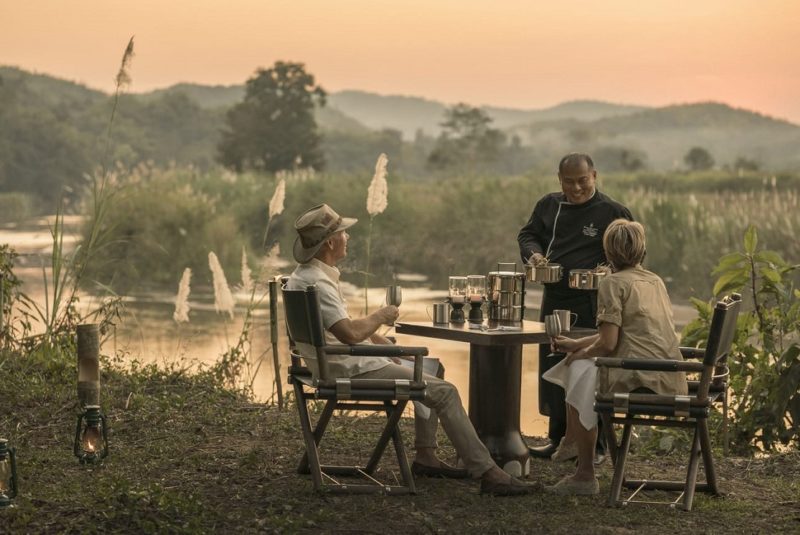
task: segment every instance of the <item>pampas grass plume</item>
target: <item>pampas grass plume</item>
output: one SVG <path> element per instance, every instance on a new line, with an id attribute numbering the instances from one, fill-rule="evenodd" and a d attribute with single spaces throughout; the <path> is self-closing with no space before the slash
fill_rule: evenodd
<path id="1" fill-rule="evenodd" d="M 280 179 L 277 185 L 269 204 L 269 215 L 270 219 L 282 213 L 284 209 L 285 195 L 285 179 Z"/>
<path id="2" fill-rule="evenodd" d="M 130 84 L 132 80 L 129 73 L 129 68 L 134 55 L 134 38 L 132 35 L 125 50 L 121 61 L 119 70 L 115 78 L 116 87 L 121 88 Z"/>
<path id="3" fill-rule="evenodd" d="M 371 217 L 381 213 L 385 210 L 388 204 L 388 185 L 386 180 L 388 159 L 385 153 L 381 153 L 377 160 L 374 175 L 368 189 L 367 202 L 367 211 Z"/>
<path id="4" fill-rule="evenodd" d="M 209 266 L 212 272 L 215 300 L 215 310 L 219 313 L 228 313 L 232 319 L 234 315 L 234 301 L 222 267 L 219 262 L 215 252 L 210 252 L 208 256 L 209 262 Z"/>
<path id="5" fill-rule="evenodd" d="M 189 322 L 189 313 L 190 309 L 188 301 L 190 290 L 191 269 L 187 267 L 184 271 L 179 284 L 179 287 L 175 302 L 175 310 L 172 318 L 178 323 L 185 322 Z"/>
<path id="6" fill-rule="evenodd" d="M 242 286 L 242 290 L 248 293 L 252 291 L 253 287 L 253 282 L 250 269 L 247 262 L 247 256 L 245 247 L 243 245 L 242 252 L 242 265 L 241 270 Z"/>

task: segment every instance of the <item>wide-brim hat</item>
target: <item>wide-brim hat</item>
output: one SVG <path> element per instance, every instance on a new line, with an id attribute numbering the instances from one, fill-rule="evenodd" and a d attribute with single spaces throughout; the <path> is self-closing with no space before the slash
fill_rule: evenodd
<path id="1" fill-rule="evenodd" d="M 334 234 L 350 227 L 357 222 L 357 218 L 350 218 L 342 217 L 326 204 L 321 204 L 310 209 L 297 218 L 294 225 L 298 234 L 293 247 L 293 256 L 298 263 L 306 263 L 315 256 L 325 241 Z"/>

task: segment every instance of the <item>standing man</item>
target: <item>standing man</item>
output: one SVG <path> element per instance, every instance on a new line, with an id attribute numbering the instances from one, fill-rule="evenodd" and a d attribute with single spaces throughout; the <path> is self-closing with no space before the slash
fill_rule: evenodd
<path id="1" fill-rule="evenodd" d="M 571 153 L 561 159 L 557 172 L 562 191 L 547 194 L 538 201 L 528 222 L 518 233 L 518 242 L 523 262 L 536 264 L 545 260 L 560 264 L 563 269 L 562 281 L 545 284 L 540 312 L 540 321 L 557 309 L 567 309 L 577 314 L 576 326 L 596 328 L 597 290 L 571 289 L 568 284 L 568 272 L 573 269 L 591 269 L 607 261 L 603 250 L 602 239 L 607 226 L 617 218 L 634 219 L 627 208 L 596 189 L 596 172 L 591 156 L 581 153 Z M 533 457 L 553 458 L 566 431 L 565 393 L 563 388 L 542 379 L 543 374 L 563 358 L 563 353 L 551 357 L 550 345 L 540 345 L 539 370 L 539 412 L 549 417 L 548 430 L 549 443 L 545 446 L 528 448 Z M 560 451 L 553 459 L 566 460 L 575 457 L 577 452 Z"/>
<path id="2" fill-rule="evenodd" d="M 384 325 L 391 325 L 398 317 L 398 308 L 392 305 L 386 306 L 362 318 L 354 319 L 349 316 L 346 303 L 339 286 L 339 271 L 335 265 L 347 255 L 348 228 L 356 223 L 357 219 L 341 217 L 325 203 L 307 211 L 295 221 L 297 236 L 292 254 L 299 264 L 287 282 L 288 289 L 304 290 L 311 285 L 316 285 L 326 338 L 333 344 L 387 344 L 391 342 L 376 331 Z M 415 413 L 415 443 L 416 457 L 411 469 L 415 475 L 456 478 L 472 477 L 481 479 L 480 493 L 501 496 L 529 494 L 538 490 L 537 486 L 524 483 L 511 476 L 498 467 L 479 438 L 463 407 L 458 391 L 451 383 L 430 375 L 422 375 L 427 385 L 425 398 L 421 403 L 431 409 L 427 418 Z M 348 377 L 390 379 L 413 379 L 413 370 L 397 363 L 387 357 L 356 357 L 344 355 L 330 357 L 328 361 L 332 377 Z M 436 457 L 436 435 L 439 419 L 457 454 L 464 461 L 465 469 L 449 466 Z M 315 350 L 304 344 L 297 345 L 306 363 L 314 376 L 318 374 Z"/>

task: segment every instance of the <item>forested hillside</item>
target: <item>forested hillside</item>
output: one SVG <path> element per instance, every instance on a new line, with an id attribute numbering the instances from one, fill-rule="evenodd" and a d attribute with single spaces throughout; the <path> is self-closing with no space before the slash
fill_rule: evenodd
<path id="1" fill-rule="evenodd" d="M 435 101 L 414 97 L 384 96 L 357 91 L 344 91 L 327 95 L 327 105 L 316 109 L 316 119 L 321 131 L 325 170 L 334 173 L 368 173 L 378 153 L 388 153 L 394 173 L 416 181 L 437 180 L 453 174 L 518 174 L 552 169 L 560 155 L 572 150 L 592 152 L 600 171 L 681 171 L 692 165 L 685 159 L 690 150 L 700 148 L 707 156 L 705 165 L 736 170 L 792 171 L 800 167 L 800 126 L 715 102 L 651 108 L 587 101 L 568 102 L 545 110 L 520 110 L 501 108 L 479 108 L 488 120 L 496 138 L 491 159 L 478 154 L 466 161 L 457 153 L 437 162 L 432 156 L 452 134 L 441 128 L 447 113 L 455 108 Z M 243 86 L 210 86 L 182 84 L 144 94 L 123 95 L 113 127 L 109 155 L 105 155 L 105 138 L 112 101 L 109 95 L 75 83 L 10 67 L 0 67 L 0 193 L 25 194 L 31 203 L 49 211 L 63 194 L 67 199 L 79 197 L 87 176 L 104 161 L 129 169 L 144 162 L 155 166 L 190 165 L 202 171 L 216 165 L 217 146 L 227 110 L 243 97 Z"/>

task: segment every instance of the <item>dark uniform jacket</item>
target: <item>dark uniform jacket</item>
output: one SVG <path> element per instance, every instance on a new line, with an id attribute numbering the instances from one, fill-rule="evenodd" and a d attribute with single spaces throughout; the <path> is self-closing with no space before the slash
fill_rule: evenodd
<path id="1" fill-rule="evenodd" d="M 598 264 L 607 262 L 603 249 L 602 240 L 605 230 L 612 221 L 619 218 L 633 220 L 631 213 L 626 207 L 597 190 L 589 201 L 579 205 L 569 203 L 562 192 L 551 193 L 546 195 L 538 201 L 528 222 L 518 233 L 518 242 L 522 259 L 525 263 L 534 252 L 542 254 L 551 262 L 561 264 L 564 270 L 562 280 L 558 283 L 545 286 L 568 290 L 568 274 L 571 269 L 594 269 Z"/>

